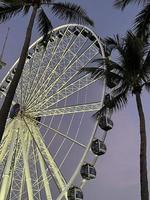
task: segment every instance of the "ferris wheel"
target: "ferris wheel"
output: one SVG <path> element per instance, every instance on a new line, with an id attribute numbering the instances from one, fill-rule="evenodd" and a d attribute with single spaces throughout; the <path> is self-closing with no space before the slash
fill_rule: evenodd
<path id="1" fill-rule="evenodd" d="M 84 67 L 93 66 L 93 60 L 99 58 L 104 58 L 103 48 L 100 40 L 95 33 L 85 26 L 74 24 L 64 25 L 54 29 L 48 42 L 46 49 L 40 45 L 41 37 L 30 47 L 23 73 L 16 91 L 6 128 L 0 146 L 0 200 L 10 200 L 79 200 L 83 199 L 83 195 L 82 188 L 87 181 L 96 177 L 96 173 L 95 164 L 99 155 L 105 154 L 106 148 L 104 142 L 107 131 L 111 129 L 113 125 L 111 120 L 103 116 L 99 121 L 93 120 L 91 116 L 103 106 L 104 100 L 106 96 L 106 82 L 104 78 L 95 79 L 89 74 L 79 73 L 80 69 Z M 0 97 L 2 102 L 14 75 L 18 61 L 16 61 L 3 80 L 0 85 Z"/>

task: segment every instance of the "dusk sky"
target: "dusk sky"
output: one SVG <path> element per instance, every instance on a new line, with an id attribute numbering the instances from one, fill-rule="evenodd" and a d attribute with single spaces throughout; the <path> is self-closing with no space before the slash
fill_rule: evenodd
<path id="1" fill-rule="evenodd" d="M 107 153 L 99 159 L 96 165 L 97 173 L 97 179 L 88 182 L 84 189 L 84 200 L 140 200 L 139 171 L 139 123 L 137 109 L 136 107 L 135 98 L 131 96 L 127 107 L 121 111 L 114 114 L 113 116 L 114 126 L 113 130 L 109 132 L 106 139 Z M 124 35 L 127 30 L 132 27 L 135 15 L 137 14 L 140 8 L 134 5 L 130 5 L 122 12 L 113 7 L 113 0 L 73 0 L 71 1 L 79 4 L 86 10 L 88 14 L 95 22 L 95 27 L 92 29 L 101 37 L 111 36 L 118 33 Z M 10 28 L 10 32 L 3 61 L 7 62 L 7 67 L 1 71 L 1 74 L 5 74 L 18 57 L 20 55 L 20 51 L 26 28 L 27 23 L 30 16 L 24 17 L 21 15 L 11 20 L 9 23 L 1 24 L 0 27 L 0 37 L 1 49 L 8 26 Z M 142 97 L 146 120 L 148 148 L 150 145 L 150 109 L 148 105 L 150 98 L 149 94 L 143 92 Z M 64 24 L 64 22 L 58 20 L 50 15 L 50 17 L 54 27 L 60 24 Z M 33 34 L 32 41 L 35 41 L 39 36 L 35 27 Z M 147 154 L 148 161 L 149 183 L 150 181 L 150 153 Z M 148 152 L 150 151 L 149 147 Z M 150 189 L 150 182 L 149 187 Z"/>

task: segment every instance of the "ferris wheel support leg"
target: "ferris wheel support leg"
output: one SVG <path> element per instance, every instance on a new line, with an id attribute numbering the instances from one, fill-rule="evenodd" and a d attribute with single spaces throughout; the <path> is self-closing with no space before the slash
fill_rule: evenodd
<path id="1" fill-rule="evenodd" d="M 52 200 L 52 197 L 50 189 L 49 184 L 47 177 L 47 176 L 45 168 L 45 164 L 43 159 L 39 151 L 38 150 L 38 154 L 41 170 L 43 179 L 46 196 L 46 199 L 48 200 Z"/>
<path id="2" fill-rule="evenodd" d="M 11 169 L 12 161 L 15 149 L 16 137 L 16 133 L 14 130 L 14 134 L 12 138 L 12 142 L 9 150 L 9 154 L 7 160 L 6 165 L 5 167 L 3 176 L 2 181 L 0 192 L 0 200 L 6 200 L 7 198 L 8 193 L 10 186 L 11 173 Z"/>
<path id="3" fill-rule="evenodd" d="M 25 133 L 21 132 L 20 133 L 20 137 L 22 149 L 23 158 L 25 171 L 26 180 L 28 195 L 29 200 L 34 200 L 33 197 L 33 193 L 31 179 L 29 167 L 28 158 L 26 150 L 25 141 L 24 143 L 23 134 Z"/>
<path id="4" fill-rule="evenodd" d="M 2 161 L 7 151 L 8 147 L 8 146 L 12 141 L 12 131 L 9 130 L 13 128 L 13 123 L 9 123 L 11 124 L 8 124 L 6 128 L 4 133 L 0 147 L 0 163 Z M 5 138 L 6 136 L 6 139 L 4 139 Z M 3 138 L 4 140 L 3 142 Z"/>
<path id="5" fill-rule="evenodd" d="M 40 135 L 40 134 L 39 130 L 35 127 L 32 128 L 32 133 L 30 134 L 34 134 L 31 136 L 33 136 L 37 146 L 40 151 L 41 155 L 41 156 L 45 157 L 48 164 L 52 173 L 53 178 L 54 178 L 57 185 L 60 191 L 63 191 L 64 190 L 66 186 L 66 182 L 57 165 L 53 159 L 44 142 Z M 65 198 L 66 200 L 67 198 L 67 194 L 66 192 L 64 196 Z"/>

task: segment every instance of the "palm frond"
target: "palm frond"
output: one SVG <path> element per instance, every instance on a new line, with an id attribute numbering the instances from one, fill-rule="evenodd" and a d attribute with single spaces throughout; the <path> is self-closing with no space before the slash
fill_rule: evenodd
<path id="1" fill-rule="evenodd" d="M 110 71 L 105 73 L 107 74 L 105 75 L 107 79 L 111 79 L 114 80 L 114 81 L 119 83 L 121 79 L 122 81 L 123 77 L 118 73 L 111 71 Z"/>
<path id="2" fill-rule="evenodd" d="M 127 36 L 125 38 L 124 57 L 123 56 L 124 60 L 124 65 L 130 69 L 127 70 L 135 72 L 133 71 L 136 70 L 136 71 L 140 69 L 142 59 L 143 59 L 144 54 L 143 49 L 144 51 L 143 41 L 131 32 L 127 32 Z"/>
<path id="3" fill-rule="evenodd" d="M 109 48 L 110 53 L 112 53 L 112 51 L 117 50 L 115 51 L 119 51 L 119 52 L 123 57 L 124 53 L 124 49 L 123 51 L 124 45 L 124 38 L 122 38 L 117 34 L 113 36 L 113 39 L 112 37 L 108 37 L 105 39 L 105 43 L 106 43 L 108 50 Z"/>
<path id="4" fill-rule="evenodd" d="M 114 36 L 114 38 L 110 37 L 105 38 L 105 40 L 104 40 L 106 44 L 106 46 L 110 46 L 108 47 L 112 50 L 118 46 L 119 36 L 117 35 L 118 36 Z"/>
<path id="5" fill-rule="evenodd" d="M 76 22 L 82 24 L 87 24 L 93 26 L 94 24 L 94 22 L 89 18 L 84 9 L 83 9 L 79 6 L 75 4 L 71 3 L 67 3 L 67 2 L 65 3 L 54 3 L 52 6 L 52 12 L 59 18 L 63 20 L 68 20 L 70 22 Z"/>
<path id="6" fill-rule="evenodd" d="M 6 5 L 8 4 L 0 6 L 0 23 L 4 22 L 11 19 L 13 17 L 20 13 L 22 11 L 23 7 L 22 5 L 15 5 L 11 6 L 13 5 Z"/>
<path id="7" fill-rule="evenodd" d="M 82 68 L 79 72 L 79 73 L 84 72 L 88 74 L 89 73 L 90 73 L 92 78 L 96 79 L 104 75 L 104 71 L 105 72 L 103 68 L 93 67 L 86 67 Z"/>
<path id="8" fill-rule="evenodd" d="M 54 28 L 53 27 L 50 21 L 42 8 L 41 7 L 38 11 L 38 20 L 37 18 L 38 24 L 38 30 L 42 36 L 46 37 L 49 31 L 50 31 Z"/>
<path id="9" fill-rule="evenodd" d="M 124 70 L 121 65 L 120 65 L 116 62 L 110 59 L 106 59 L 105 61 L 106 69 L 109 71 L 117 72 L 118 74 L 122 74 L 122 73 Z"/>
<path id="10" fill-rule="evenodd" d="M 29 11 L 31 6 L 29 5 L 24 5 L 23 8 L 23 13 L 24 15 L 28 14 Z"/>
<path id="11" fill-rule="evenodd" d="M 21 3 L 17 1 L 19 0 L 1 0 L 0 3 L 5 4 L 12 4 L 12 5 L 16 4 L 20 4 Z"/>
<path id="12" fill-rule="evenodd" d="M 105 63 L 106 59 L 109 59 L 107 58 L 97 58 L 91 61 L 92 64 L 93 62 L 96 67 L 97 65 L 97 69 L 98 68 L 102 67 Z"/>
<path id="13" fill-rule="evenodd" d="M 150 91 L 150 81 L 148 82 L 147 82 L 144 84 L 145 88 L 149 93 Z"/>
<path id="14" fill-rule="evenodd" d="M 123 71 L 123 69 L 117 62 L 113 61 L 108 57 L 104 58 L 98 58 L 93 60 L 92 63 L 96 63 L 98 68 L 102 66 L 105 66 L 108 71 L 114 70 L 117 71 Z"/>
<path id="15" fill-rule="evenodd" d="M 101 116 L 102 116 L 106 115 L 107 109 L 106 105 L 105 107 L 104 105 L 102 108 L 95 113 L 94 113 L 92 117 L 96 119 L 97 119 Z"/>
<path id="16" fill-rule="evenodd" d="M 143 69 L 145 69 L 149 71 L 150 71 L 150 49 L 149 52 L 148 52 L 143 64 Z"/>
<path id="17" fill-rule="evenodd" d="M 83 72 L 92 73 L 96 73 L 94 72 L 98 70 L 98 67 L 85 67 L 80 69 L 80 73 Z"/>
<path id="18" fill-rule="evenodd" d="M 100 116 L 106 115 L 107 111 L 115 112 L 119 110 L 124 108 L 127 104 L 128 103 L 127 94 L 125 93 L 123 93 L 115 97 L 112 97 L 111 99 L 109 108 L 104 105 L 100 110 L 95 113 L 94 113 L 93 117 L 96 118 L 98 118 Z"/>
<path id="19" fill-rule="evenodd" d="M 126 106 L 128 102 L 127 93 L 125 92 L 123 93 L 122 93 L 114 97 L 112 97 L 111 102 L 111 109 L 113 112 L 121 109 Z"/>
<path id="20" fill-rule="evenodd" d="M 134 27 L 135 31 L 139 37 L 143 36 L 146 37 L 150 30 L 150 3 L 146 5 L 142 10 L 136 17 Z"/>
<path id="21" fill-rule="evenodd" d="M 43 5 L 44 4 L 46 4 L 49 5 L 47 4 L 51 5 L 57 0 L 42 0 Z"/>
<path id="22" fill-rule="evenodd" d="M 133 3 L 141 4 L 142 3 L 143 4 L 148 3 L 149 0 L 115 0 L 114 6 L 117 8 L 121 8 L 123 10 L 128 4 Z"/>
<path id="23" fill-rule="evenodd" d="M 118 86 L 116 86 L 118 87 L 112 90 L 112 94 L 113 96 L 117 96 L 123 93 L 123 94 L 126 93 L 130 92 L 130 86 L 128 82 L 127 83 L 128 79 L 126 82 L 126 78 L 125 81 L 123 78 L 122 80 Z"/>

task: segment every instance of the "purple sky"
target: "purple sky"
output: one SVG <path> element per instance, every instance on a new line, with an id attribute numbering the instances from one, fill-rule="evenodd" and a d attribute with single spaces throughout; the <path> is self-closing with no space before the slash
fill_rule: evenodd
<path id="1" fill-rule="evenodd" d="M 96 166 L 97 170 L 97 176 L 96 180 L 92 181 L 85 187 L 84 192 L 84 200 L 128 200 L 140 200 L 139 185 L 139 136 L 138 117 L 136 108 L 135 99 L 131 98 L 128 105 L 126 109 L 121 112 L 116 113 L 113 117 L 114 123 L 114 127 L 107 137 L 106 141 L 107 147 L 107 153 L 102 157 L 98 161 Z M 126 30 L 130 28 L 133 22 L 133 17 L 137 14 L 138 8 L 134 5 L 126 8 L 124 12 L 122 12 L 113 8 L 113 0 L 81 0 L 72 0 L 72 2 L 80 3 L 87 11 L 89 15 L 95 22 L 95 29 L 96 33 L 102 37 L 111 36 L 117 33 L 124 34 Z M 0 43 L 3 44 L 5 34 L 9 25 L 11 29 L 6 50 L 7 54 L 4 55 L 4 59 L 8 64 L 7 69 L 1 70 L 1 74 L 4 74 L 8 69 L 14 62 L 20 53 L 21 44 L 23 39 L 27 21 L 27 17 L 23 18 L 20 15 L 10 22 L 0 25 Z M 150 127 L 150 119 L 149 114 L 150 110 L 148 105 L 150 97 L 146 94 L 143 94 L 142 96 L 145 113 L 146 117 L 148 141 L 150 141 L 150 137 L 149 133 Z M 53 24 L 55 26 L 63 22 L 59 21 L 52 18 Z M 33 41 L 38 37 L 36 28 L 33 34 Z M 148 171 L 150 171 L 150 160 L 148 160 Z M 149 181 L 150 179 L 150 173 L 149 175 Z"/>

